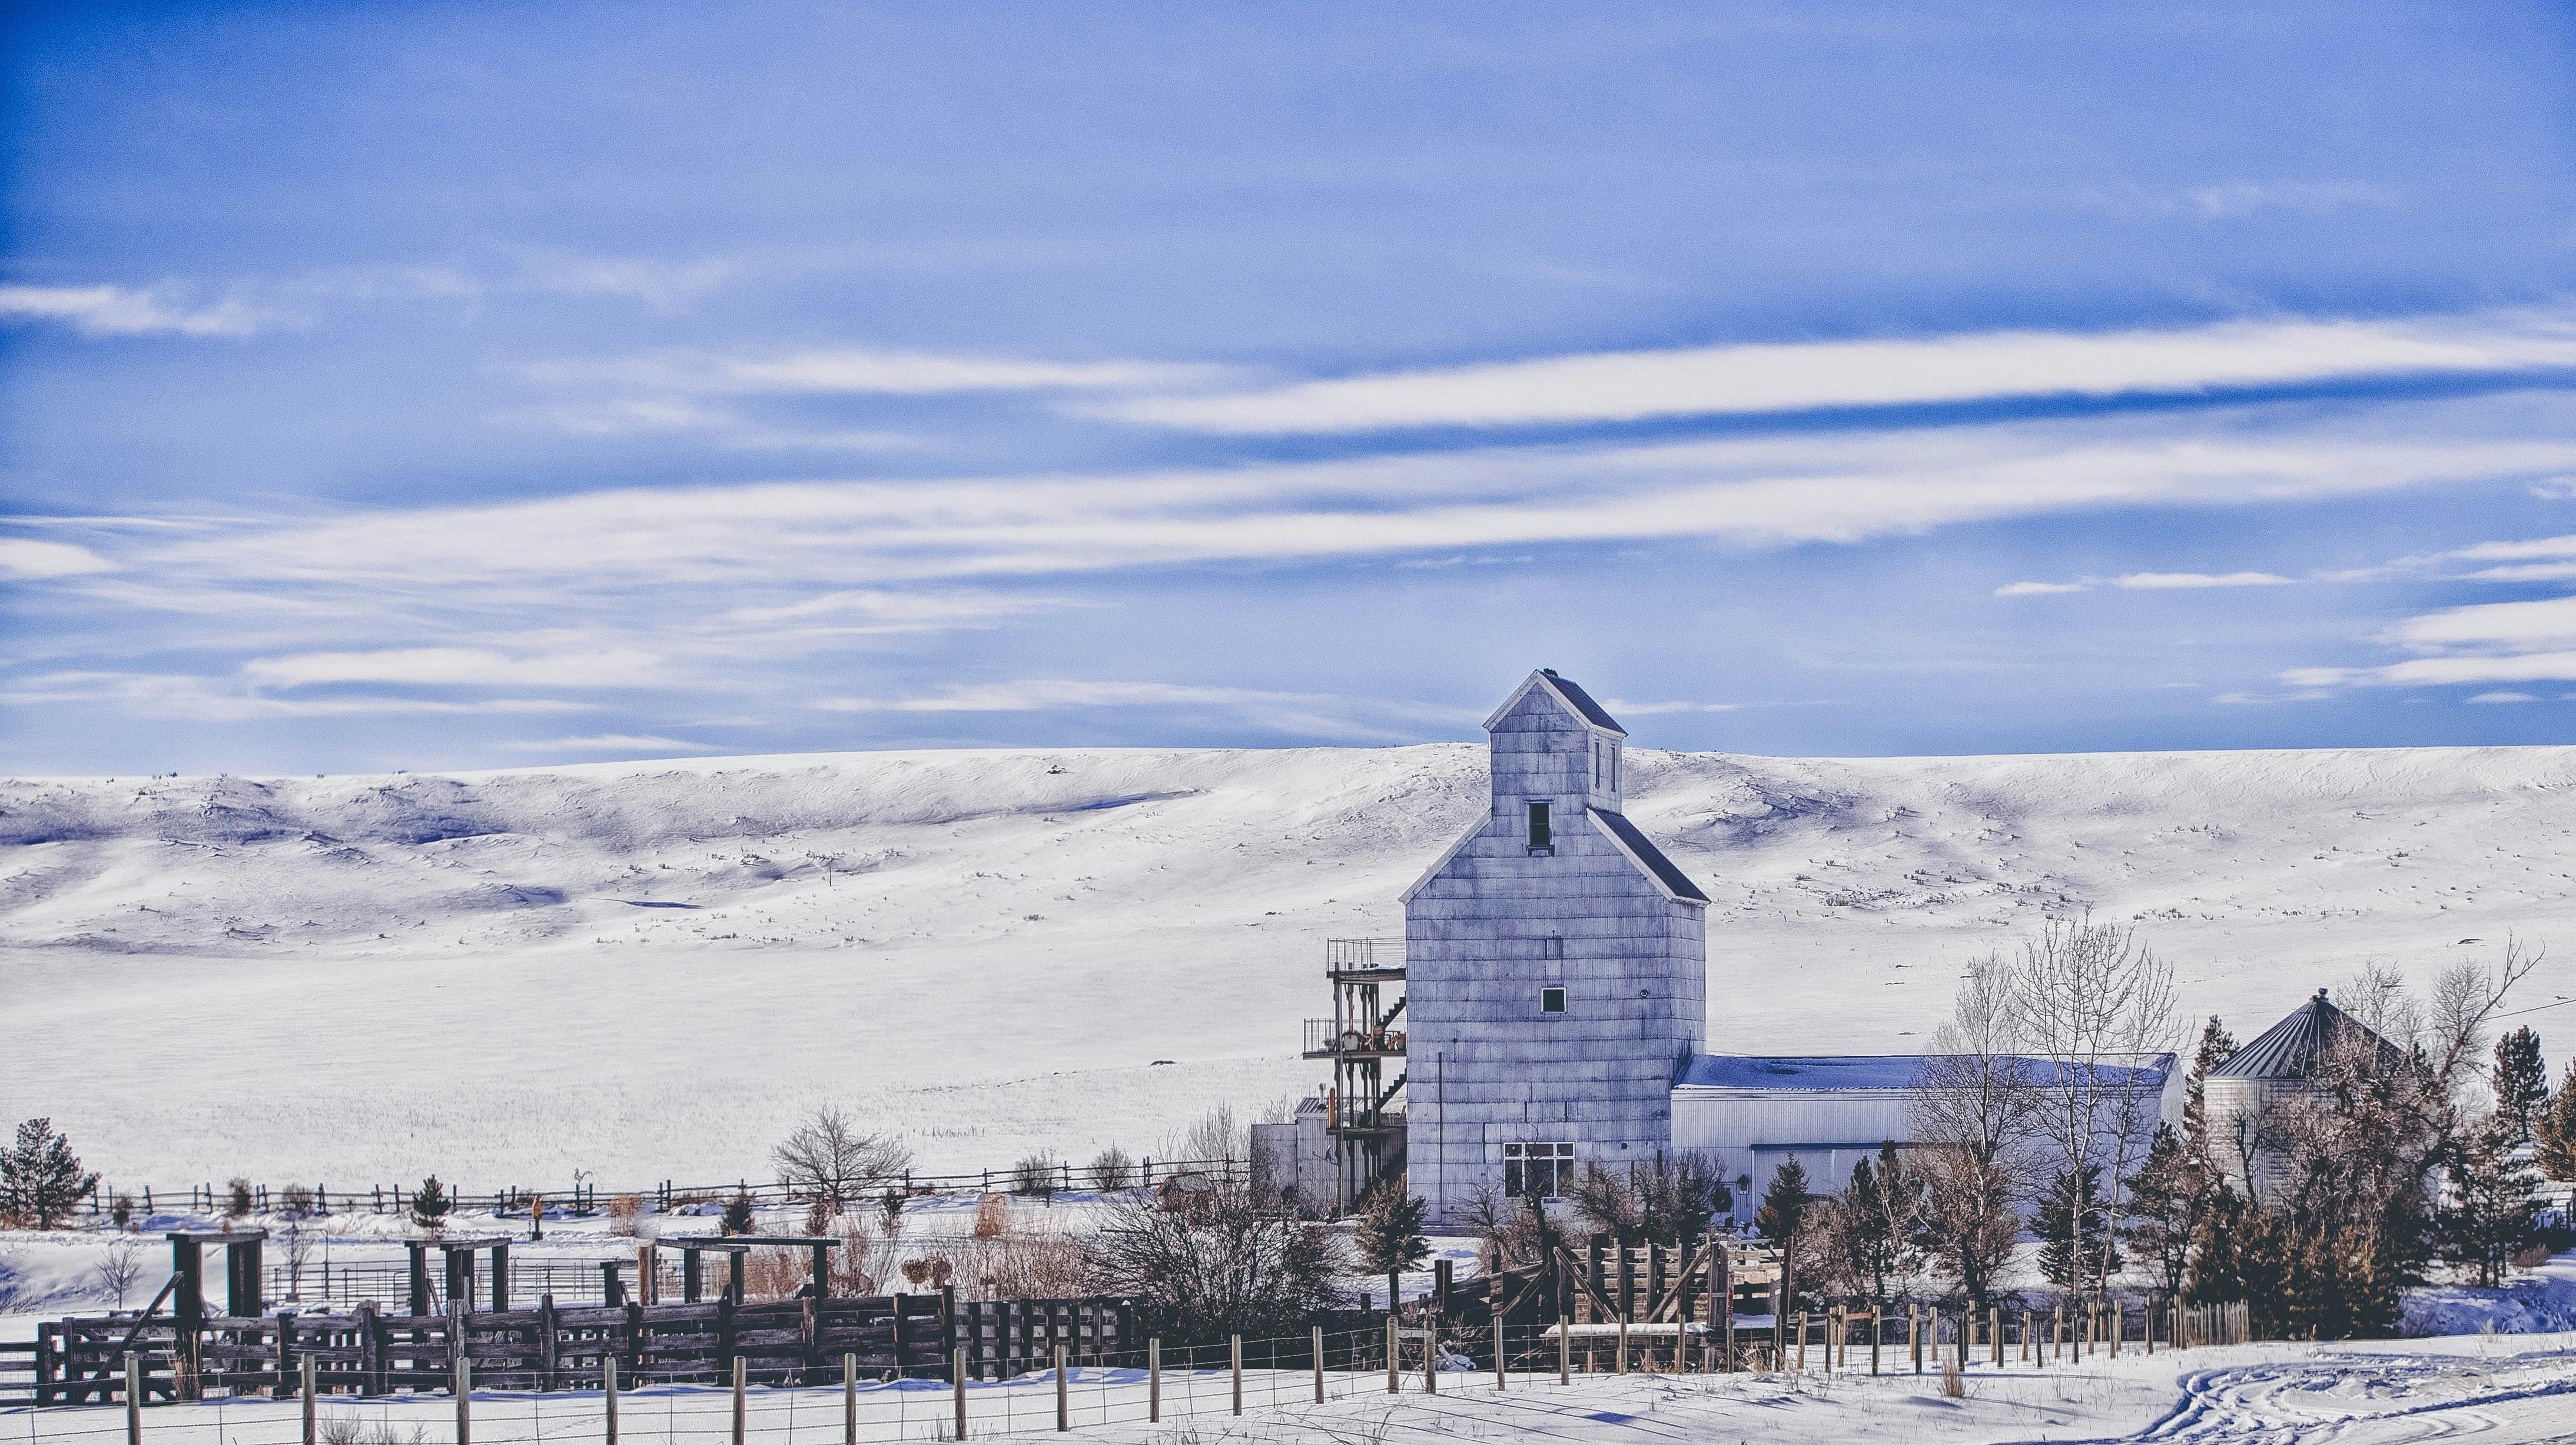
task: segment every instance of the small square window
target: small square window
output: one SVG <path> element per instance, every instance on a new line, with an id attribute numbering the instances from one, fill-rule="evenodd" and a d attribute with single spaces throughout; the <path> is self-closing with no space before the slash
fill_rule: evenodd
<path id="1" fill-rule="evenodd" d="M 1566 1010 L 1566 990 L 1562 987 L 1545 987 L 1540 990 L 1540 1007 L 1543 1014 L 1563 1014 Z"/>

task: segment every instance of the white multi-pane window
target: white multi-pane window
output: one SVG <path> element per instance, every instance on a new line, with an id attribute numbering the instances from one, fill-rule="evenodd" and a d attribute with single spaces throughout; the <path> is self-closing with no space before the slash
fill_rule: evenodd
<path id="1" fill-rule="evenodd" d="M 1559 1198 L 1573 1181 L 1574 1150 L 1570 1143 L 1527 1142 L 1505 1144 L 1505 1193 L 1512 1197 Z"/>

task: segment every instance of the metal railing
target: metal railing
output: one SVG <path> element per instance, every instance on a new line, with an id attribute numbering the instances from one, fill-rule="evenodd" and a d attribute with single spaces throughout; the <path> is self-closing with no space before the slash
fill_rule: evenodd
<path id="1" fill-rule="evenodd" d="M 1327 939 L 1326 947 L 1328 969 L 1339 971 L 1359 971 L 1383 969 L 1402 969 L 1405 963 L 1405 940 L 1401 937 Z"/>
<path id="2" fill-rule="evenodd" d="M 1336 1021 L 1328 1018 L 1308 1018 L 1305 1022 L 1305 1054 L 1365 1054 L 1402 1055 L 1406 1049 L 1406 1034 L 1402 1029 L 1383 1028 L 1371 1030 L 1350 1023 L 1336 1029 Z"/>

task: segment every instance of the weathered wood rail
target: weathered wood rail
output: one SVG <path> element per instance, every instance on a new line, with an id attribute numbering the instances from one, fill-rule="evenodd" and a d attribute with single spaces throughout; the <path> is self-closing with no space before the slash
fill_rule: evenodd
<path id="1" fill-rule="evenodd" d="M 625 1384 L 729 1380 L 739 1359 L 749 1383 L 814 1385 L 840 1382 L 845 1355 L 867 1376 L 950 1376 L 960 1355 L 971 1378 L 999 1378 L 1051 1365 L 1056 1347 L 1086 1364 L 1141 1348 L 1131 1303 L 1113 1298 L 961 1303 L 946 1293 L 765 1301 L 557 1307 L 549 1296 L 533 1309 L 413 1315 L 381 1312 L 368 1302 L 344 1314 L 206 1315 L 190 1328 L 171 1319 L 79 1318 L 41 1324 L 34 1350 L 33 1402 L 41 1406 L 123 1400 L 127 1354 L 140 1357 L 147 1397 L 188 1399 L 208 1394 L 291 1396 L 309 1358 L 320 1392 L 373 1396 L 450 1390 L 460 1356 L 478 1387 L 539 1391 L 598 1389 L 611 1358 Z"/>

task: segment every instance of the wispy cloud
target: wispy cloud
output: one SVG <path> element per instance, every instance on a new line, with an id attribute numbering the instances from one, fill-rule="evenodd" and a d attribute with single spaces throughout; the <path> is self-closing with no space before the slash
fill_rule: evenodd
<path id="1" fill-rule="evenodd" d="M 1596 354 L 1358 376 L 1213 395 L 1152 396 L 1090 404 L 1086 413 L 1142 424 L 1204 432 L 1252 434 L 1347 433 L 1406 427 L 1500 427 L 2055 396 L 2105 397 L 2313 383 L 2388 376 L 2526 372 L 2576 367 L 2576 312 L 2538 309 L 2397 321 L 2241 321 L 2184 329 L 2096 333 L 2019 331 L 1886 340 L 1727 345 L 1693 349 Z"/>
<path id="2" fill-rule="evenodd" d="M 1119 390 L 1193 383 L 1211 375 L 1209 368 L 1123 360 L 1075 362 L 848 347 L 740 353 L 678 351 L 619 358 L 547 361 L 526 368 L 532 381 L 557 386 L 612 384 L 674 394 L 867 394 L 921 396 L 963 393 Z"/>
<path id="3" fill-rule="evenodd" d="M 191 300 L 185 287 L 132 288 L 103 284 L 84 286 L 0 285 L 0 317 L 64 323 L 85 336 L 112 337 L 166 334 L 199 337 L 237 337 L 251 334 L 279 319 L 235 297 L 205 305 Z"/>
<path id="4" fill-rule="evenodd" d="M 555 754 L 573 752 L 609 752 L 627 754 L 646 753 L 706 753 L 723 751 L 721 746 L 675 739 L 658 735 L 610 733 L 601 735 L 543 740 L 516 740 L 498 744 L 508 751 Z"/>
<path id="5" fill-rule="evenodd" d="M 2408 618 L 2388 630 L 2382 642 L 2425 655 L 2379 666 L 2298 668 L 2280 674 L 2289 685 L 2318 688 L 2367 687 L 2419 687 L 2576 681 L 2576 596 L 2531 601 L 2470 605 Z"/>
<path id="6" fill-rule="evenodd" d="M 1719 713 L 1740 710 L 1743 704 L 1685 701 L 1639 702 L 1611 698 L 1604 705 L 1614 713 L 1641 716 L 1701 713 Z"/>
<path id="7" fill-rule="evenodd" d="M 2510 691 L 2497 691 L 2477 694 L 2466 699 L 2470 704 L 2509 704 L 2538 702 L 2539 698 L 2534 694 Z"/>
<path id="8" fill-rule="evenodd" d="M 259 685 L 290 688 L 324 684 L 379 684 L 429 686 L 580 688 L 636 688 L 670 686 L 676 681 L 660 655 L 636 649 L 511 654 L 489 648 L 427 647 L 358 652 L 318 653 L 254 659 L 242 666 L 244 677 Z"/>
<path id="9" fill-rule="evenodd" d="M 1379 705 L 1321 694 L 1141 681 L 1038 679 L 963 686 L 909 698 L 830 698 L 814 704 L 818 709 L 841 712 L 952 713 L 1011 713 L 1120 708 L 1213 708 L 1230 712 L 1277 733 L 1355 741 L 1397 741 L 1408 735 L 1360 720 L 1354 714 L 1384 711 L 1412 715 L 1420 709 Z"/>
<path id="10" fill-rule="evenodd" d="M 841 698 L 821 700 L 813 705 L 829 711 L 968 712 L 1038 711 L 1073 708 L 1195 705 L 1308 704 L 1330 700 L 1317 695 L 1149 682 L 1060 680 L 1026 680 L 954 688 L 930 695 L 902 698 Z"/>
<path id="11" fill-rule="evenodd" d="M 2090 577 L 2063 583 L 2024 581 L 1997 587 L 1995 595 L 2001 597 L 2063 594 L 2081 592 L 2104 586 L 2130 590 L 2193 590 L 2293 584 L 2297 579 L 2259 571 L 2242 571 L 2220 574 L 2181 572 L 2138 572 L 2105 579 Z"/>
<path id="12" fill-rule="evenodd" d="M 590 704 L 555 699 L 507 698 L 466 700 L 385 696 L 275 697 L 246 689 L 240 680 L 173 673 L 80 671 L 52 673 L 20 679 L 0 692 L 0 706 L 111 705 L 130 715 L 207 722 L 271 719 L 410 715 L 526 714 L 586 711 Z"/>
<path id="13" fill-rule="evenodd" d="M 112 570 L 115 565 L 87 548 L 76 544 L 21 538 L 0 538 L 0 579 L 33 579 L 75 576 Z"/>

